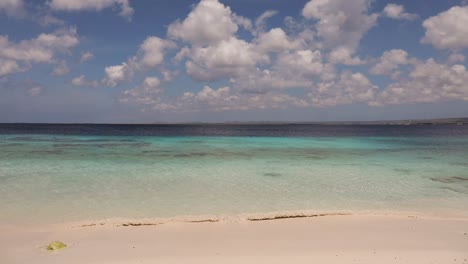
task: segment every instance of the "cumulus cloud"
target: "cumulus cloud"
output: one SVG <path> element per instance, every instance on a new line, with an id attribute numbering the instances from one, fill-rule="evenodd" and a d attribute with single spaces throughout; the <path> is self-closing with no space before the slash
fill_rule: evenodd
<path id="1" fill-rule="evenodd" d="M 468 24 L 468 6 L 456 6 L 435 16 L 428 18 L 423 22 L 423 26 L 426 30 L 424 38 L 422 39 L 422 43 L 432 44 L 436 49 L 463 49 L 468 47 L 468 27 L 465 26 Z"/>
<path id="2" fill-rule="evenodd" d="M 35 86 L 27 90 L 27 94 L 32 97 L 39 96 L 43 91 L 43 87 L 39 86 Z"/>
<path id="3" fill-rule="evenodd" d="M 105 72 L 106 76 L 104 80 L 102 81 L 107 85 L 113 87 L 124 81 L 130 81 L 134 74 L 133 68 L 128 64 L 124 62 L 125 63 L 123 63 L 119 65 L 109 66 L 105 68 Z"/>
<path id="4" fill-rule="evenodd" d="M 444 40 L 446 44 L 440 44 L 433 38 L 451 24 L 431 17 L 425 21 L 426 35 L 425 40 L 436 46 L 453 49 L 448 59 L 450 65 L 439 64 L 433 60 L 420 61 L 401 49 L 386 50 L 379 58 L 360 57 L 356 54 L 362 37 L 375 25 L 380 15 L 399 20 L 413 20 L 418 16 L 407 12 L 403 6 L 389 3 L 381 13 L 372 13 L 370 7 L 372 0 L 311 0 L 303 8 L 301 21 L 291 18 L 284 20 L 289 30 L 279 27 L 268 28 L 267 19 L 277 14 L 277 11 L 266 11 L 253 22 L 232 12 L 230 8 L 216 0 L 201 0 L 184 19 L 175 21 L 168 26 L 167 35 L 169 40 L 150 36 L 141 44 L 137 53 L 126 61 L 106 68 L 106 77 L 101 81 L 110 86 L 132 80 L 137 73 L 150 69 L 159 69 L 158 77 L 146 77 L 140 85 L 121 93 L 120 102 L 142 105 L 146 109 L 161 111 L 222 111 L 316 106 L 325 107 L 347 104 L 365 104 L 376 106 L 400 103 L 431 102 L 442 100 L 468 100 L 466 89 L 462 84 L 467 82 L 467 70 L 459 62 L 465 60 L 460 50 L 465 44 L 454 45 L 455 40 Z M 211 83 L 195 93 L 191 88 L 181 95 L 173 98 L 165 98 L 161 83 L 172 81 L 177 72 L 163 68 L 167 50 L 179 48 L 171 62 L 184 66 L 186 73 L 196 81 L 205 82 L 225 81 L 224 86 L 213 88 Z M 367 74 L 388 76 L 394 82 L 384 87 L 378 87 Z M 360 67 L 361 71 L 350 70 L 349 66 L 372 64 L 367 72 Z M 449 37 L 460 38 L 462 29 L 455 27 L 450 30 L 457 31 Z M 289 90 L 299 88 L 305 95 L 295 96 Z M 76 84 L 88 83 L 83 75 L 78 77 Z M 251 33 L 251 38 L 239 37 L 247 32 Z M 238 33 L 240 26 L 248 30 Z M 449 20 L 440 13 L 437 17 Z"/>
<path id="5" fill-rule="evenodd" d="M 271 65 L 263 69 L 257 68 L 237 77 L 231 79 L 232 87 L 248 93 L 252 93 L 265 94 L 272 91 L 279 90 L 284 90 L 292 88 L 307 88 L 312 87 L 315 81 L 320 80 L 334 78 L 334 73 L 335 69 L 331 64 L 326 64 L 320 50 L 302 49 L 296 50 L 288 50 L 277 54 Z"/>
<path id="6" fill-rule="evenodd" d="M 78 1 L 74 0 L 50 0 L 49 4 L 52 10 L 61 11 L 80 11 L 84 10 L 89 11 L 100 11 L 106 8 L 117 6 L 121 9 L 119 15 L 131 21 L 132 16 L 134 12 L 133 8 L 129 4 L 129 0 L 82 0 Z"/>
<path id="7" fill-rule="evenodd" d="M 186 64 L 187 73 L 195 79 L 208 81 L 242 75 L 248 71 L 255 68 L 256 63 L 262 60 L 268 60 L 265 56 L 256 52 L 253 45 L 243 40 L 234 37 L 227 40 L 223 40 L 215 45 L 204 47 L 200 47 L 192 49 L 189 56 L 191 60 L 187 61 Z"/>
<path id="8" fill-rule="evenodd" d="M 396 104 L 409 103 L 426 103 L 447 100 L 463 100 L 468 101 L 468 88 L 466 84 L 468 81 L 468 72 L 464 65 L 459 64 L 451 66 L 440 64 L 431 58 L 426 61 L 415 63 L 413 68 L 409 74 L 409 78 L 391 84 L 383 90 L 372 104 L 375 105 Z"/>
<path id="9" fill-rule="evenodd" d="M 255 21 L 255 29 L 254 33 L 264 32 L 266 27 L 266 20 L 278 14 L 278 11 L 274 10 L 267 10 L 258 17 Z"/>
<path id="10" fill-rule="evenodd" d="M 163 63 L 164 59 L 164 51 L 167 49 L 175 48 L 176 45 L 172 41 L 164 40 L 158 37 L 150 36 L 142 43 L 140 47 L 140 51 L 141 55 L 139 61 L 144 67 L 155 67 Z"/>
<path id="11" fill-rule="evenodd" d="M 336 80 L 328 81 L 320 83 L 310 91 L 308 95 L 312 104 L 316 106 L 334 106 L 343 104 L 362 103 L 366 103 L 374 100 L 376 94 L 379 88 L 372 83 L 363 73 L 355 73 L 348 71 L 344 71 Z"/>
<path id="12" fill-rule="evenodd" d="M 358 46 L 360 41 L 364 34 L 376 24 L 378 14 L 370 14 L 369 11 L 371 0 L 310 0 L 305 6 L 302 11 L 302 15 L 307 19 L 313 19 L 317 21 L 315 27 L 317 31 L 317 35 L 322 39 L 326 47 L 331 49 L 342 48 L 346 50 L 350 58 Z"/>
<path id="13" fill-rule="evenodd" d="M 265 33 L 261 33 L 255 40 L 258 50 L 263 53 L 274 52 L 278 52 L 282 51 L 295 49 L 301 47 L 301 43 L 297 41 L 291 40 L 281 28 L 274 28 L 269 31 Z"/>
<path id="14" fill-rule="evenodd" d="M 315 76 L 321 74 L 323 67 L 322 57 L 320 51 L 304 50 L 297 50 L 297 51 L 279 54 L 277 62 L 275 65 L 276 69 L 282 72 L 287 72 L 288 70 L 291 74 L 291 78 L 295 74 L 300 76 L 304 75 L 309 76 Z"/>
<path id="15" fill-rule="evenodd" d="M 389 76 L 393 75 L 395 78 L 398 74 L 397 69 L 402 65 L 409 64 L 408 58 L 408 54 L 406 51 L 399 49 L 392 49 L 394 50 L 387 51 L 381 56 L 377 64 L 374 65 L 370 70 L 371 73 L 377 75 L 385 75 Z"/>
<path id="16" fill-rule="evenodd" d="M 45 27 L 50 26 L 63 26 L 66 24 L 64 20 L 58 18 L 50 14 L 46 14 L 40 17 L 39 17 L 38 21 L 40 25 Z"/>
<path id="17" fill-rule="evenodd" d="M 71 71 L 70 70 L 68 66 L 65 61 L 60 61 L 57 65 L 53 70 L 51 73 L 51 75 L 56 76 L 62 76 L 67 74 Z"/>
<path id="18" fill-rule="evenodd" d="M 81 75 L 77 77 L 76 77 L 71 80 L 71 84 L 75 85 L 76 86 L 81 86 L 96 87 L 99 85 L 98 81 L 90 81 L 86 79 L 85 75 Z"/>
<path id="19" fill-rule="evenodd" d="M 177 21 L 171 24 L 168 29 L 168 36 L 176 40 L 182 40 L 189 45 L 182 48 L 175 57 L 175 61 L 188 60 L 185 62 L 186 72 L 193 78 L 200 81 L 211 81 L 239 76 L 255 69 L 256 63 L 268 62 L 269 57 L 261 52 L 257 48 L 255 43 L 251 43 L 236 36 L 239 24 L 255 33 L 250 21 L 233 13 L 230 8 L 224 5 L 217 0 L 201 0 L 188 15 L 183 21 Z M 281 35 L 280 29 L 265 35 L 260 41 L 265 52 L 269 50 L 279 48 L 274 45 L 290 45 L 285 43 L 269 45 L 264 41 L 275 39 L 280 42 Z M 257 26 L 264 22 L 257 20 Z M 266 19 L 267 13 L 263 19 Z"/>
<path id="20" fill-rule="evenodd" d="M 194 45 L 206 45 L 228 40 L 238 30 L 238 26 L 233 20 L 233 14 L 230 8 L 225 6 L 217 0 L 202 0 L 189 14 L 183 21 L 177 21 L 168 26 L 168 34 L 171 38 L 178 39 L 188 42 Z"/>
<path id="21" fill-rule="evenodd" d="M 306 78 L 298 75 L 290 76 L 290 74 L 286 72 L 282 72 L 277 69 L 257 69 L 244 75 L 239 78 L 232 78 L 230 81 L 233 87 L 234 88 L 239 90 L 243 93 L 250 94 L 266 94 L 273 91 L 278 90 L 284 90 L 290 88 L 307 87 L 311 86 L 313 82 L 310 78 Z"/>
<path id="22" fill-rule="evenodd" d="M 136 72 L 141 71 L 160 66 L 164 61 L 164 55 L 166 50 L 175 47 L 175 43 L 171 41 L 162 39 L 154 36 L 148 36 L 141 45 L 136 55 L 132 57 L 126 62 L 116 65 L 106 67 L 105 70 L 106 77 L 103 79 L 103 83 L 109 86 L 113 87 L 122 82 L 131 80 Z"/>
<path id="23" fill-rule="evenodd" d="M 463 54 L 457 53 L 453 53 L 449 55 L 448 59 L 448 63 L 453 64 L 459 62 L 464 62 L 465 60 L 465 56 Z"/>
<path id="24" fill-rule="evenodd" d="M 171 82 L 178 74 L 179 76 L 179 71 L 177 70 L 172 71 L 168 70 L 162 70 L 161 73 L 163 76 L 163 81 L 166 82 Z"/>
<path id="25" fill-rule="evenodd" d="M 86 85 L 86 82 L 84 74 L 79 76 L 72 79 L 71 83 L 76 86 L 82 86 Z"/>
<path id="26" fill-rule="evenodd" d="M 361 65 L 366 63 L 365 61 L 361 60 L 358 56 L 354 56 L 354 50 L 351 49 L 347 47 L 339 47 L 334 49 L 330 52 L 329 57 L 330 62 L 334 64 L 355 65 Z"/>
<path id="27" fill-rule="evenodd" d="M 83 63 L 93 59 L 94 58 L 94 54 L 88 51 L 87 52 L 83 52 L 80 57 L 80 63 Z"/>
<path id="28" fill-rule="evenodd" d="M 214 89 L 206 85 L 201 91 L 195 93 L 193 92 L 187 92 L 173 102 L 166 104 L 160 104 L 155 106 L 154 109 L 160 110 L 181 111 L 201 111 L 207 109 L 214 111 L 249 110 L 250 109 L 277 109 L 291 107 L 305 107 L 309 105 L 305 100 L 290 95 L 279 93 L 269 93 L 264 95 L 246 94 L 240 93 L 227 86 Z"/>
<path id="29" fill-rule="evenodd" d="M 11 74 L 23 71 L 23 69 L 18 65 L 17 61 L 13 60 L 5 59 L 0 58 L 0 78 Z"/>
<path id="30" fill-rule="evenodd" d="M 24 10 L 23 9 L 24 4 L 22 0 L 3 0 L 1 1 L 0 2 L 0 13 L 3 12 L 10 16 L 16 16 L 22 14 Z"/>
<path id="31" fill-rule="evenodd" d="M 390 3 L 391 4 L 387 4 L 383 11 L 383 15 L 389 18 L 391 18 L 399 20 L 414 20 L 418 18 L 418 15 L 405 12 L 405 9 L 403 5 L 401 5 Z"/>
<path id="32" fill-rule="evenodd" d="M 10 41 L 7 36 L 0 36 L 0 60 L 4 61 L 5 65 L 2 66 L 2 72 L 4 75 L 27 70 L 35 63 L 59 64 L 57 67 L 62 66 L 62 70 L 57 71 L 63 73 L 65 68 L 63 60 L 58 60 L 58 57 L 62 54 L 68 54 L 72 48 L 79 44 L 79 39 L 75 29 L 73 27 L 65 30 L 60 30 L 54 33 L 44 33 L 35 38 L 28 40 L 24 40 L 17 43 Z"/>
<path id="33" fill-rule="evenodd" d="M 77 45 L 79 42 L 75 29 L 71 29 L 66 31 L 52 34 L 41 34 L 36 38 L 29 40 L 25 40 L 18 43 L 14 43 L 10 42 L 7 36 L 0 36 L 0 57 L 19 61 L 39 63 L 51 63 L 54 61 L 56 53 L 66 52 L 71 48 Z"/>
<path id="34" fill-rule="evenodd" d="M 141 85 L 135 88 L 128 90 L 124 91 L 121 96 L 120 101 L 124 103 L 134 103 L 142 105 L 148 105 L 156 107 L 161 103 L 161 94 L 163 93 L 163 89 L 160 87 L 161 81 L 156 77 L 146 77 Z"/>

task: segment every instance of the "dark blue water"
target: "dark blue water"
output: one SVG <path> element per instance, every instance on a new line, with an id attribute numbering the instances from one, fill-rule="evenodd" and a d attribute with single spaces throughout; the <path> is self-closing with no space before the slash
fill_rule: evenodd
<path id="1" fill-rule="evenodd" d="M 57 135 L 82 135 L 87 136 L 91 135 L 114 136 L 228 136 L 251 137 L 356 137 L 379 136 L 389 136 L 393 137 L 404 136 L 468 136 L 468 125 L 328 125 L 306 124 L 290 124 L 278 125 L 274 124 L 262 125 L 245 124 L 241 125 L 233 124 L 189 124 L 173 125 L 169 124 L 165 125 L 157 124 L 134 125 L 116 124 L 0 124 L 0 134 L 34 134 Z"/>

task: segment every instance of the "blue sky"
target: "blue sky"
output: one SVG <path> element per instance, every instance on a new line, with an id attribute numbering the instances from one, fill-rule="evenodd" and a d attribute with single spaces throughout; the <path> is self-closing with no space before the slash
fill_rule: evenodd
<path id="1" fill-rule="evenodd" d="M 461 0 L 392 0 L 305 0 L 283 1 L 259 0 L 210 0 L 194 1 L 104 0 L 84 1 L 62 0 L 33 1 L 23 0 L 0 0 L 0 122 L 101 122 L 108 123 L 263 121 L 333 121 L 455 117 L 468 116 L 468 74 L 466 61 L 468 44 L 468 2 Z"/>

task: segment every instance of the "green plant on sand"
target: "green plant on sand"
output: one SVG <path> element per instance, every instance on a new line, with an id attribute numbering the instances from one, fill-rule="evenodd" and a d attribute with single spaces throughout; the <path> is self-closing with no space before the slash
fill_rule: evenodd
<path id="1" fill-rule="evenodd" d="M 62 242 L 58 241 L 54 241 L 52 242 L 47 246 L 47 250 L 53 251 L 62 249 L 68 246 Z"/>

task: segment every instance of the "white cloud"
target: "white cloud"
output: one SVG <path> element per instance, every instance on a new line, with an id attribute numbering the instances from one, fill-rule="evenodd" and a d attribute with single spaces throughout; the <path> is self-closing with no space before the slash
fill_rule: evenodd
<path id="1" fill-rule="evenodd" d="M 83 52 L 81 55 L 80 59 L 80 63 L 83 63 L 93 59 L 94 58 L 94 54 L 88 51 L 87 52 Z"/>
<path id="2" fill-rule="evenodd" d="M 232 21 L 238 25 L 242 27 L 248 31 L 251 32 L 253 32 L 253 28 L 252 21 L 249 19 L 245 17 L 237 15 L 233 13 L 232 16 Z"/>
<path id="3" fill-rule="evenodd" d="M 271 10 L 267 10 L 258 17 L 255 21 L 255 29 L 254 33 L 257 33 L 264 32 L 266 27 L 266 23 L 267 19 L 272 17 L 279 13 L 277 12 L 279 11 Z"/>
<path id="4" fill-rule="evenodd" d="M 35 63 L 53 63 L 56 54 L 66 52 L 78 44 L 79 42 L 75 29 L 70 29 L 70 30 L 53 34 L 41 34 L 36 38 L 29 40 L 24 40 L 16 44 L 9 41 L 8 37 L 4 36 L 0 36 L 0 57 L 19 61 Z"/>
<path id="5" fill-rule="evenodd" d="M 103 79 L 103 83 L 109 86 L 113 87 L 124 81 L 131 81 L 136 71 L 137 72 L 160 66 L 164 61 L 164 55 L 166 50 L 176 47 L 174 42 L 168 40 L 164 40 L 154 36 L 148 36 L 140 46 L 136 56 L 131 57 L 127 62 L 124 62 L 118 65 L 109 66 L 105 68 L 106 77 Z"/>
<path id="6" fill-rule="evenodd" d="M 76 77 L 71 80 L 71 84 L 75 85 L 76 86 L 85 86 L 92 87 L 96 87 L 100 84 L 96 81 L 88 81 L 84 75 L 79 75 L 81 76 Z"/>
<path id="7" fill-rule="evenodd" d="M 179 73 L 180 72 L 176 70 L 174 71 L 166 70 L 162 70 L 161 72 L 163 76 L 163 81 L 166 82 L 171 82 Z"/>
<path id="8" fill-rule="evenodd" d="M 76 86 L 85 86 L 86 84 L 85 76 L 83 75 L 81 75 L 72 79 L 71 83 Z"/>
<path id="9" fill-rule="evenodd" d="M 125 63 L 123 63 L 119 65 L 109 66 L 105 68 L 106 78 L 102 81 L 107 85 L 113 87 L 124 81 L 130 81 L 134 74 L 132 67 L 128 64 L 124 62 Z"/>
<path id="10" fill-rule="evenodd" d="M 181 97 L 178 107 L 180 109 L 185 109 L 195 111 L 208 108 L 215 111 L 224 110 L 232 110 L 232 106 L 237 104 L 233 103 L 238 100 L 238 96 L 231 94 L 231 87 L 224 87 L 217 89 L 213 89 L 209 86 L 205 86 L 202 90 L 197 93 L 187 92 Z"/>
<path id="11" fill-rule="evenodd" d="M 229 40 L 233 34 L 237 32 L 238 28 L 237 24 L 233 20 L 233 14 L 230 8 L 225 6 L 217 0 L 202 0 L 189 14 L 182 22 L 177 21 L 168 26 L 168 34 L 171 38 L 178 39 L 188 42 L 194 45 L 207 45 Z"/>
<path id="12" fill-rule="evenodd" d="M 24 11 L 23 8 L 24 4 L 22 0 L 1 0 L 0 3 L 0 12 L 4 11 L 7 15 L 14 16 L 20 15 Z"/>
<path id="13" fill-rule="evenodd" d="M 282 90 L 292 88 L 307 88 L 313 86 L 314 81 L 321 79 L 333 78 L 334 67 L 330 67 L 324 63 L 322 56 L 319 50 L 313 50 L 306 49 L 302 50 L 286 51 L 278 54 L 272 65 L 262 70 L 261 69 L 251 70 L 240 76 L 231 79 L 232 87 L 250 93 L 259 93 L 264 94 L 276 90 Z"/>
<path id="14" fill-rule="evenodd" d="M 465 60 L 465 56 L 463 54 L 457 53 L 453 53 L 449 55 L 448 59 L 448 63 L 453 64 L 459 62 L 464 62 Z"/>
<path id="15" fill-rule="evenodd" d="M 51 75 L 56 76 L 62 76 L 67 74 L 71 71 L 70 70 L 68 66 L 65 61 L 62 61 L 57 64 L 57 65 L 53 70 L 51 73 Z"/>
<path id="16" fill-rule="evenodd" d="M 168 107 L 164 104 L 164 108 L 157 108 L 160 110 L 185 111 L 202 111 L 208 109 L 215 111 L 247 110 L 252 109 L 274 109 L 292 107 L 307 107 L 308 103 L 304 100 L 290 95 L 280 93 L 256 94 L 248 94 L 238 93 L 230 87 L 223 87 L 216 89 L 214 89 L 206 85 L 202 90 L 197 93 L 189 92 L 185 93 L 175 102 Z"/>
<path id="17" fill-rule="evenodd" d="M 32 64 L 37 63 L 58 64 L 58 66 L 63 66 L 63 60 L 58 60 L 59 56 L 63 54 L 68 54 L 72 48 L 79 44 L 79 39 L 74 28 L 70 28 L 70 29 L 58 31 L 57 32 L 48 34 L 44 33 L 35 38 L 28 40 L 24 40 L 17 43 L 11 42 L 7 36 L 0 36 L 0 58 L 5 64 L 2 68 L 2 72 L 4 75 L 26 70 L 31 68 Z M 62 68 L 62 74 L 66 66 Z"/>
<path id="18" fill-rule="evenodd" d="M 380 14 L 395 19 L 413 20 L 417 16 L 406 12 L 402 5 L 388 4 L 381 14 L 370 12 L 371 0 L 310 0 L 302 11 L 304 18 L 301 22 L 291 19 L 285 20 L 292 30 L 286 31 L 279 27 L 268 29 L 265 21 L 277 11 L 267 11 L 254 22 L 233 13 L 230 8 L 215 0 L 202 0 L 191 11 L 186 18 L 169 25 L 167 34 L 173 41 L 152 37 L 147 38 L 140 47 L 137 54 L 124 63 L 106 68 L 106 77 L 104 81 L 107 85 L 114 86 L 123 81 L 130 81 L 136 72 L 159 67 L 158 78 L 144 80 L 141 85 L 122 93 L 121 102 L 139 104 L 145 108 L 160 111 L 219 111 L 317 106 L 321 107 L 351 104 L 385 105 L 389 104 L 461 99 L 468 98 L 465 87 L 460 84 L 468 82 L 464 65 L 453 64 L 464 60 L 463 54 L 453 48 L 452 55 L 448 59 L 452 66 L 442 65 L 430 60 L 422 62 L 410 56 L 405 50 L 399 49 L 388 50 L 378 59 L 357 56 L 356 52 L 363 37 L 375 24 Z M 197 92 L 189 91 L 174 99 L 164 98 L 161 82 L 173 81 L 174 72 L 163 67 L 166 50 L 179 46 L 179 49 L 171 62 L 184 65 L 187 74 L 197 81 L 209 82 L 230 80 L 228 86 L 213 88 L 207 85 Z M 367 73 L 389 76 L 393 82 L 386 87 L 379 88 L 367 77 Z M 373 63 L 368 72 L 349 71 L 349 67 L 336 65 L 361 65 Z M 241 38 L 238 33 L 239 25 L 251 33 L 251 38 Z M 290 90 L 298 88 L 307 94 L 300 98 L 292 95 Z M 433 29 L 425 22 L 427 33 Z M 435 27 L 444 25 L 435 23 Z"/>
<path id="19" fill-rule="evenodd" d="M 18 64 L 15 60 L 4 59 L 0 58 L 0 78 L 11 74 L 23 71 L 23 70 Z"/>
<path id="20" fill-rule="evenodd" d="M 355 65 L 361 65 L 367 63 L 359 58 L 360 57 L 354 56 L 353 58 L 354 51 L 350 49 L 347 47 L 339 47 L 337 48 L 332 50 L 329 55 L 329 61 L 334 64 Z"/>
<path id="21" fill-rule="evenodd" d="M 274 28 L 269 31 L 265 33 L 261 33 L 255 41 L 257 46 L 258 50 L 263 53 L 273 52 L 277 52 L 299 48 L 301 46 L 299 42 L 295 42 L 290 40 L 284 31 L 280 28 Z"/>
<path id="22" fill-rule="evenodd" d="M 373 105 L 397 104 L 410 103 L 424 103 L 448 100 L 463 100 L 468 101 L 468 88 L 465 83 L 468 83 L 468 72 L 464 65 L 456 65 L 450 66 L 437 63 L 432 58 L 424 62 L 419 62 L 415 63 L 413 68 L 409 74 L 409 78 L 405 78 L 400 81 L 391 84 L 380 93 Z"/>
<path id="23" fill-rule="evenodd" d="M 140 45 L 140 50 L 142 54 L 140 59 L 140 63 L 145 67 L 155 67 L 163 63 L 164 59 L 164 52 L 166 49 L 175 48 L 175 43 L 152 36 L 150 36 Z"/>
<path id="24" fill-rule="evenodd" d="M 268 60 L 268 58 L 256 52 L 253 45 L 243 40 L 232 37 L 227 40 L 223 40 L 216 44 L 205 47 L 197 47 L 192 49 L 189 55 L 190 59 L 186 64 L 187 73 L 194 78 L 198 80 L 215 80 L 237 76 L 245 73 L 250 70 L 255 69 L 256 62 Z"/>
<path id="25" fill-rule="evenodd" d="M 406 51 L 399 49 L 392 49 L 394 50 L 387 51 L 381 56 L 378 63 L 373 66 L 370 70 L 371 73 L 377 75 L 394 75 L 396 70 L 401 66 L 399 65 L 405 65 L 409 63 L 408 58 L 408 54 Z"/>
<path id="26" fill-rule="evenodd" d="M 74 0 L 52 0 L 49 3 L 51 9 L 58 11 L 80 11 L 84 10 L 91 11 L 100 11 L 106 8 L 117 6 L 121 7 L 119 15 L 128 19 L 130 21 L 134 12 L 133 8 L 129 4 L 129 0 L 78 0 L 80 1 Z"/>
<path id="27" fill-rule="evenodd" d="M 371 28 L 376 25 L 378 14 L 369 14 L 369 9 L 371 0 L 311 0 L 305 6 L 302 11 L 302 15 L 307 19 L 314 19 L 318 21 L 315 25 L 318 35 L 324 42 L 324 46 L 331 49 L 340 48 L 346 48 L 349 52 L 350 58 L 358 46 L 361 39 L 366 32 Z"/>
<path id="28" fill-rule="evenodd" d="M 291 77 L 295 75 L 301 76 L 303 75 L 310 76 L 314 76 L 318 75 L 322 72 L 323 68 L 322 57 L 320 51 L 304 50 L 298 50 L 298 51 L 283 53 L 279 54 L 277 62 L 274 67 L 278 70 L 282 72 L 290 72 Z"/>
<path id="29" fill-rule="evenodd" d="M 129 90 L 125 90 L 121 95 L 120 101 L 124 103 L 135 103 L 141 105 L 146 105 L 157 106 L 161 101 L 161 96 L 164 90 L 160 87 L 161 81 L 156 77 L 146 77 L 143 82 L 141 86 Z"/>
<path id="30" fill-rule="evenodd" d="M 39 18 L 38 21 L 40 25 L 45 27 L 48 26 L 54 26 L 52 25 L 58 26 L 62 26 L 66 24 L 65 21 L 58 18 L 50 14 L 45 14 L 45 15 Z"/>
<path id="31" fill-rule="evenodd" d="M 422 43 L 428 43 L 439 49 L 462 49 L 468 47 L 468 27 L 466 26 L 468 23 L 468 6 L 459 7 L 458 5 L 437 15 L 427 19 L 423 22 L 423 26 L 426 30 L 424 38 L 422 39 Z"/>
<path id="32" fill-rule="evenodd" d="M 296 75 L 293 77 L 291 77 L 289 72 L 281 72 L 272 68 L 271 70 L 267 69 L 261 70 L 257 68 L 255 71 L 252 71 L 238 78 L 233 78 L 230 80 L 233 88 L 237 89 L 244 93 L 259 94 L 266 94 L 272 91 L 277 90 L 282 90 L 290 88 L 307 87 L 312 85 L 314 83 L 309 78 L 305 78 L 302 76 Z"/>
<path id="33" fill-rule="evenodd" d="M 306 100 L 289 95 L 275 92 L 266 94 L 250 94 L 240 93 L 228 86 L 215 89 L 205 85 L 199 92 L 186 92 L 182 95 L 172 100 L 163 100 L 162 96 L 163 90 L 161 89 L 159 80 L 154 77 L 150 77 L 154 79 L 150 81 L 146 78 L 142 85 L 133 89 L 124 91 L 121 96 L 120 101 L 123 103 L 130 103 L 142 105 L 144 110 L 186 112 L 203 111 L 207 110 L 212 111 L 223 111 L 240 110 L 259 109 L 286 108 L 291 106 L 298 107 L 307 107 L 308 104 Z"/>
<path id="34" fill-rule="evenodd" d="M 251 23 L 232 13 L 230 8 L 224 5 L 217 0 L 202 0 L 188 15 L 183 21 L 177 21 L 171 24 L 168 29 L 168 35 L 174 39 L 179 39 L 189 43 L 191 47 L 185 47 L 181 49 L 175 57 L 176 62 L 185 59 L 189 59 L 185 63 L 187 73 L 194 79 L 199 80 L 210 81 L 237 76 L 255 68 L 256 63 L 261 60 L 268 60 L 268 56 L 263 56 L 255 50 L 254 45 L 236 37 L 235 34 L 238 29 L 237 23 L 242 23 L 245 27 L 249 28 Z"/>
<path id="35" fill-rule="evenodd" d="M 274 58 L 276 53 L 301 49 L 307 46 L 312 47 L 313 31 L 307 30 L 293 37 L 288 36 L 281 28 L 274 28 L 265 33 L 266 19 L 276 14 L 276 11 L 267 11 L 257 18 L 251 32 L 254 36 L 251 42 L 247 41 L 236 36 L 240 17 L 231 12 L 230 8 L 215 0 L 202 0 L 189 14 L 185 20 L 177 21 L 169 26 L 168 33 L 170 37 L 188 42 L 188 46 L 182 48 L 175 57 L 175 61 L 179 62 L 186 59 L 185 63 L 186 71 L 193 79 L 200 81 L 213 81 L 228 78 L 236 78 L 247 75 L 251 76 L 262 72 L 257 70 L 260 65 L 265 66 L 270 63 L 270 55 Z M 244 27 L 249 28 L 251 23 L 243 21 Z M 263 78 L 258 76 L 251 79 Z M 213 25 L 214 21 L 219 21 Z"/>
<path id="36" fill-rule="evenodd" d="M 383 11 L 383 14 L 387 17 L 399 20 L 413 20 L 418 18 L 418 15 L 405 12 L 405 9 L 403 5 L 393 4 L 395 3 L 389 3 L 391 4 L 387 4 Z"/>
<path id="37" fill-rule="evenodd" d="M 378 90 L 378 87 L 372 84 L 370 80 L 362 73 L 353 73 L 349 71 L 346 71 L 341 74 L 337 80 L 322 82 L 312 89 L 308 95 L 312 104 L 316 106 L 334 106 L 343 104 L 364 103 L 374 100 L 376 94 Z"/>
<path id="38" fill-rule="evenodd" d="M 43 90 L 43 87 L 39 86 L 35 86 L 27 90 L 27 94 L 32 97 L 38 96 L 38 95 L 42 94 Z"/>

